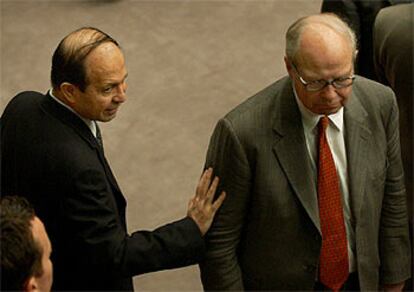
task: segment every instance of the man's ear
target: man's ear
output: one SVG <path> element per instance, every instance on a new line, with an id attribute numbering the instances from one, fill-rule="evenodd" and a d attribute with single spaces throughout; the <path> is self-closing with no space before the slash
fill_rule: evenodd
<path id="1" fill-rule="evenodd" d="M 353 56 L 353 62 L 354 66 L 355 66 L 357 58 L 358 58 L 359 51 L 357 50 L 355 50 L 355 52 Z"/>
<path id="2" fill-rule="evenodd" d="M 38 287 L 36 279 L 34 276 L 31 276 L 27 281 L 23 288 L 23 291 L 26 292 L 33 292 L 38 291 Z"/>
<path id="3" fill-rule="evenodd" d="M 68 82 L 65 82 L 60 85 L 59 89 L 66 101 L 70 104 L 74 104 L 76 101 L 77 92 L 79 89 L 74 85 Z"/>
<path id="4" fill-rule="evenodd" d="M 293 69 L 291 63 L 287 57 L 286 55 L 284 58 L 284 60 L 286 69 L 288 73 L 291 78 L 292 79 L 293 79 L 293 75 L 292 71 Z"/>

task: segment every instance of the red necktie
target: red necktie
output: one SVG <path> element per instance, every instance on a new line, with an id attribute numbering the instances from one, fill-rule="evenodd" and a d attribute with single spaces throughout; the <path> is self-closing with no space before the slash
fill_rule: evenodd
<path id="1" fill-rule="evenodd" d="M 322 244 L 319 269 L 320 275 L 320 282 L 334 291 L 338 291 L 347 279 L 349 270 L 346 231 L 345 228 L 339 181 L 333 159 L 326 136 L 326 129 L 329 123 L 329 119 L 325 116 L 320 119 L 318 126 L 319 134 L 318 191 L 318 196 L 320 220 L 322 235 Z"/>

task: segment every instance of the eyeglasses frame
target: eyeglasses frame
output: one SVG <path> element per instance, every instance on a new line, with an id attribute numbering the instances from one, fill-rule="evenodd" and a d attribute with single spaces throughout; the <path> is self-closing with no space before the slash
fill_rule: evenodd
<path id="1" fill-rule="evenodd" d="M 307 91 L 311 92 L 315 92 L 320 91 L 326 87 L 326 86 L 331 85 L 336 89 L 343 89 L 348 87 L 352 85 L 355 79 L 355 75 L 353 74 L 347 77 L 343 77 L 330 80 L 326 80 L 322 79 L 313 81 L 312 82 L 319 82 L 323 81 L 325 83 L 320 89 L 314 90 L 309 90 L 308 87 L 311 82 L 304 80 L 302 76 L 299 73 L 297 67 L 294 63 L 293 61 L 290 61 L 291 64 L 300 81 Z M 352 80 L 350 84 L 342 87 L 339 87 L 334 83 L 340 79 L 348 79 Z"/>

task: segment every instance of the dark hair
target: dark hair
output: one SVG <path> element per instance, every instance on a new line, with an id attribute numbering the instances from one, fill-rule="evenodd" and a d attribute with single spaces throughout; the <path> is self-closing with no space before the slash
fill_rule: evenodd
<path id="1" fill-rule="evenodd" d="M 21 290 L 32 275 L 39 276 L 43 273 L 41 260 L 43 251 L 40 245 L 35 241 L 32 231 L 32 221 L 35 217 L 34 209 L 28 201 L 22 197 L 12 196 L 7 196 L 0 199 L 0 223 L 1 273 L 1 290 Z"/>
<path id="2" fill-rule="evenodd" d="M 83 27 L 67 35 L 59 44 L 54 53 L 52 58 L 51 81 L 53 88 L 57 88 L 64 82 L 68 82 L 77 86 L 78 86 L 81 91 L 84 91 L 88 84 L 86 73 L 85 62 L 86 57 L 96 48 L 103 43 L 111 42 L 119 47 L 119 45 L 112 37 L 96 28 L 90 27 Z"/>

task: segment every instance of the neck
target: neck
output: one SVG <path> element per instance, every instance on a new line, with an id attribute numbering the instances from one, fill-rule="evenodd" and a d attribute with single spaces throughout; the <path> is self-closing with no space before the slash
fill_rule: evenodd
<path id="1" fill-rule="evenodd" d="M 68 106 L 70 106 L 70 104 L 63 94 L 62 93 L 61 91 L 54 88 L 52 88 L 51 91 L 51 95 L 53 96 Z"/>

